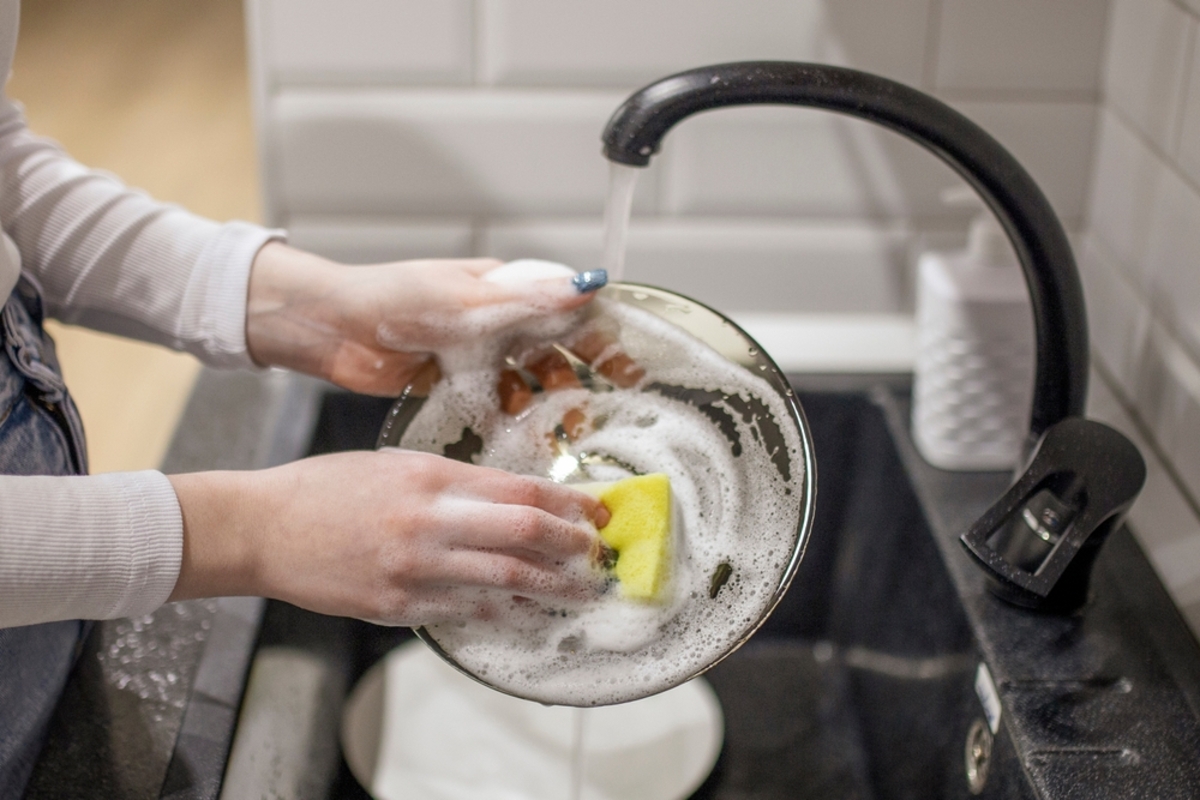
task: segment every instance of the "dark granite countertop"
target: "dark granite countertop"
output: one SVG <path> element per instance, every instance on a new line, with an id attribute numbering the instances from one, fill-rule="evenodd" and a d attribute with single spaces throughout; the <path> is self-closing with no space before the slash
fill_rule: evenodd
<path id="1" fill-rule="evenodd" d="M 1119 528 L 1104 546 L 1093 573 L 1091 597 L 1087 605 L 1071 615 L 1045 614 L 1012 606 L 996 598 L 987 588 L 984 573 L 968 558 L 957 537 L 1005 491 L 1011 479 L 1004 473 L 955 473 L 936 469 L 919 457 L 908 433 L 909 395 L 877 388 L 873 396 L 884 412 L 900 455 L 956 589 L 980 651 L 991 672 L 1002 707 L 1001 725 L 1039 798 L 1200 798 L 1200 648 L 1128 528 Z"/>

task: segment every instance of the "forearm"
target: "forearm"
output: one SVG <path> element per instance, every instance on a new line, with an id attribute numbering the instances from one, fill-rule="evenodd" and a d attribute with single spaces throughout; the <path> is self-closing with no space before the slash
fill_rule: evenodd
<path id="1" fill-rule="evenodd" d="M 166 600 L 177 579 L 181 557 L 182 529 L 179 509 L 173 490 L 162 473 L 144 472 L 70 477 L 0 475 L 0 623 L 0 628 L 64 619 L 98 619 L 147 614 Z"/>
<path id="2" fill-rule="evenodd" d="M 216 596 L 254 596 L 270 594 L 261 582 L 262 564 L 260 547 L 267 535 L 265 522 L 270 519 L 270 496 L 260 489 L 262 472 L 211 471 L 168 476 L 181 508 L 183 539 L 179 576 L 168 600 L 174 601 Z"/>
<path id="3" fill-rule="evenodd" d="M 337 295 L 338 271 L 349 268 L 278 242 L 270 242 L 260 249 L 255 258 L 250 276 L 246 318 L 246 338 L 249 355 L 259 366 L 276 366 L 324 377 L 330 372 L 329 364 L 345 335 L 340 329 L 342 321 L 337 312 L 339 301 Z"/>
<path id="4" fill-rule="evenodd" d="M 327 468 L 331 461 L 346 461 L 346 455 L 305 460 L 262 471 L 212 471 L 169 476 L 181 509 L 183 524 L 183 545 L 178 579 L 169 599 L 173 601 L 215 596 L 263 596 L 282 600 L 323 613 L 381 620 L 377 591 L 369 585 L 368 574 L 383 567 L 370 559 L 371 548 L 358 546 L 355 539 L 372 526 L 378 527 L 384 514 L 364 498 L 364 476 Z M 375 456 L 364 452 L 349 457 L 352 462 Z"/>

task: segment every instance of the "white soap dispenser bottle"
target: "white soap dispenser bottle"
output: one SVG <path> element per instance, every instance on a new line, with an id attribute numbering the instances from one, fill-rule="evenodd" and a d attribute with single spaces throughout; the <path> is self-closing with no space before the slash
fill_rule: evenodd
<path id="1" fill-rule="evenodd" d="M 926 252 L 919 258 L 916 306 L 917 344 L 913 393 L 912 422 L 915 446 L 931 465 L 950 470 L 997 470 L 1014 468 L 1022 454 L 1030 418 L 1034 364 L 1034 337 L 1031 304 L 1025 280 L 1007 237 L 987 209 L 971 194 L 982 212 L 971 222 L 967 250 L 952 253 Z M 962 204 L 966 198 L 957 193 L 947 201 Z"/>

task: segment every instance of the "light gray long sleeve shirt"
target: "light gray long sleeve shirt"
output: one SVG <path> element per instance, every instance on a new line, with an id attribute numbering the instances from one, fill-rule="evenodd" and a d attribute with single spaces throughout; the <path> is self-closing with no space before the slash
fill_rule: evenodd
<path id="1" fill-rule="evenodd" d="M 0 92 L 0 226 L 15 246 L 0 251 L 0 290 L 15 283 L 17 267 L 34 276 L 44 289 L 47 313 L 58 319 L 187 351 L 215 366 L 251 366 L 245 339 L 246 296 L 251 262 L 264 243 L 280 234 L 242 221 L 219 224 L 151 199 L 73 161 L 53 143 L 30 134 L 18 106 Z M 0 628 L 71 618 L 108 618 L 148 613 L 166 600 L 178 579 L 182 550 L 182 517 L 169 480 L 157 471 L 78 477 L 0 476 Z M 8 75 L 17 39 L 19 0 L 0 0 L 0 75 Z"/>

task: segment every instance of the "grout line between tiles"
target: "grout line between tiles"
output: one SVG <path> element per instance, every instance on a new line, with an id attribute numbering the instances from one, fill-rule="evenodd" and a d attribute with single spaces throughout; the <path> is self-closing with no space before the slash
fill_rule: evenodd
<path id="1" fill-rule="evenodd" d="M 1193 363 L 1200 367 L 1200 354 L 1186 336 L 1181 335 L 1171 313 L 1154 301 L 1134 275 L 1130 274 L 1129 266 L 1102 237 L 1093 231 L 1090 235 L 1093 245 L 1103 251 L 1103 257 L 1115 266 L 1118 278 L 1135 296 L 1149 316 L 1151 326 L 1158 325 L 1171 339 L 1173 344 L 1179 347 Z"/>
<path id="2" fill-rule="evenodd" d="M 1114 104 L 1105 103 L 1101 108 L 1102 111 L 1108 111 L 1144 146 L 1193 191 L 1200 195 L 1200 182 L 1192 178 L 1185 169 L 1136 124 L 1129 117 L 1124 111 Z"/>
<path id="3" fill-rule="evenodd" d="M 1148 296 L 1135 275 L 1131 274 L 1130 268 L 1101 235 L 1093 231 L 1089 225 L 1087 229 L 1090 234 L 1093 245 L 1099 247 L 1103 252 L 1103 258 L 1116 266 L 1116 271 L 1120 279 L 1137 297 L 1147 309 L 1151 308 Z"/>
<path id="4" fill-rule="evenodd" d="M 1090 142 L 1091 153 L 1088 162 L 1088 168 L 1084 178 L 1084 190 L 1080 226 L 1080 231 L 1087 231 L 1091 229 L 1092 223 L 1091 217 L 1093 201 L 1093 192 L 1097 181 L 1098 169 L 1100 157 L 1100 138 L 1103 119 L 1102 106 L 1097 104 L 1091 129 Z"/>
<path id="5" fill-rule="evenodd" d="M 1139 408 L 1128 399 L 1114 376 L 1103 363 L 1102 359 L 1097 358 L 1093 355 L 1090 359 L 1092 367 L 1101 378 L 1137 431 L 1151 451 L 1153 457 L 1157 460 L 1173 486 L 1196 519 L 1200 521 L 1200 503 L 1187 487 L 1150 428 L 1142 418 Z"/>

